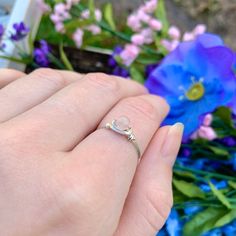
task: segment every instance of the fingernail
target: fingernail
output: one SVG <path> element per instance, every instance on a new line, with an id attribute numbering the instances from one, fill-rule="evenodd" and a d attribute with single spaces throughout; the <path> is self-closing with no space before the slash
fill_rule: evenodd
<path id="1" fill-rule="evenodd" d="M 181 145 L 182 137 L 184 129 L 184 125 L 181 123 L 177 123 L 170 127 L 170 128 L 163 143 L 161 150 L 161 155 L 173 166 L 175 162 L 180 146 Z"/>

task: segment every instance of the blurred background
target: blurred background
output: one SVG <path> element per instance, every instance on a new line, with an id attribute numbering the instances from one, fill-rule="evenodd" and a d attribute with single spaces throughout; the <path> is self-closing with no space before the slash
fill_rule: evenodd
<path id="1" fill-rule="evenodd" d="M 171 23 L 176 25 L 180 28 L 185 31 L 192 30 L 197 23 L 203 23 L 207 25 L 209 32 L 213 32 L 218 34 L 224 38 L 226 43 L 230 46 L 236 51 L 236 28 L 235 24 L 236 20 L 236 0 L 165 0 L 167 9 L 168 16 Z M 130 12 L 138 6 L 145 1 L 139 0 L 118 0 L 110 0 L 113 4 L 116 10 L 115 12 L 119 18 L 117 19 L 121 19 L 120 16 L 123 16 Z M 96 3 L 101 4 L 107 3 L 109 1 L 103 0 L 96 0 Z"/>

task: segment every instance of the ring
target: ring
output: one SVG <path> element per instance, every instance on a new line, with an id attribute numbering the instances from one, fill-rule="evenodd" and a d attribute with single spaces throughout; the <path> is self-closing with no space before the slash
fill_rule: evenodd
<path id="1" fill-rule="evenodd" d="M 114 119 L 111 123 L 107 123 L 105 126 L 106 129 L 109 129 L 113 131 L 126 137 L 127 137 L 128 141 L 132 143 L 135 148 L 138 155 L 138 161 L 139 161 L 141 156 L 141 152 L 138 144 L 136 140 L 136 138 L 131 127 L 130 126 L 130 122 L 128 118 L 126 117 L 121 117 L 118 119 Z"/>

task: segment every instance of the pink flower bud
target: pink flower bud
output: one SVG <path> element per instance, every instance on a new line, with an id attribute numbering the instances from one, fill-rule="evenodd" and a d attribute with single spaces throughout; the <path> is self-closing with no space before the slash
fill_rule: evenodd
<path id="1" fill-rule="evenodd" d="M 190 41 L 195 39 L 195 35 L 191 32 L 185 32 L 183 36 L 183 41 Z"/>
<path id="2" fill-rule="evenodd" d="M 154 19 L 151 19 L 149 22 L 150 29 L 151 27 L 153 30 L 160 31 L 162 28 L 162 22 L 158 20 Z"/>
<path id="3" fill-rule="evenodd" d="M 144 43 L 147 44 L 148 44 L 152 43 L 154 39 L 153 38 L 153 31 L 149 28 L 145 28 L 140 32 L 141 36 L 142 34 L 144 38 Z"/>
<path id="4" fill-rule="evenodd" d="M 151 20 L 151 16 L 147 14 L 143 11 L 140 9 L 139 9 L 137 13 L 137 16 L 139 20 L 145 23 L 147 23 Z"/>
<path id="5" fill-rule="evenodd" d="M 62 20 L 60 16 L 56 14 L 52 14 L 51 13 L 50 18 L 54 24 L 62 23 L 61 22 Z"/>
<path id="6" fill-rule="evenodd" d="M 193 32 L 195 35 L 199 35 L 205 33 L 206 31 L 206 25 L 202 24 L 198 24 L 194 29 Z"/>
<path id="7" fill-rule="evenodd" d="M 138 56 L 140 51 L 139 47 L 138 47 L 135 45 L 131 44 L 127 44 L 124 49 L 121 53 L 120 56 L 123 62 L 126 66 L 130 66 L 137 57 Z"/>
<path id="8" fill-rule="evenodd" d="M 95 17 L 97 21 L 101 21 L 102 17 L 102 12 L 98 9 L 96 9 L 94 15 L 95 13 Z"/>
<path id="9" fill-rule="evenodd" d="M 178 28 L 175 26 L 171 26 L 168 31 L 169 36 L 173 39 L 179 40 L 180 38 L 181 33 L 180 32 L 179 28 Z"/>
<path id="10" fill-rule="evenodd" d="M 171 47 L 170 50 L 171 48 L 170 52 L 171 51 L 175 50 L 178 46 L 180 42 L 178 41 L 180 40 L 173 40 L 171 43 Z"/>
<path id="11" fill-rule="evenodd" d="M 159 1 L 155 0 L 149 0 L 149 2 L 148 0 L 142 8 L 145 12 L 150 14 L 153 13 L 155 12 L 153 11 L 155 11 L 157 7 L 157 2 Z"/>
<path id="12" fill-rule="evenodd" d="M 89 19 L 90 15 L 90 13 L 88 9 L 87 9 L 83 11 L 82 10 L 81 17 L 84 19 Z"/>
<path id="13" fill-rule="evenodd" d="M 208 114 L 204 117 L 203 124 L 205 126 L 210 126 L 212 122 L 213 118 L 212 114 L 208 113 L 210 114 Z"/>
<path id="14" fill-rule="evenodd" d="M 143 45 L 145 40 L 144 41 L 144 36 L 141 34 L 134 34 L 131 38 L 132 43 L 136 45 Z"/>
<path id="15" fill-rule="evenodd" d="M 161 44 L 167 51 L 171 51 L 172 50 L 172 46 L 171 41 L 164 39 L 162 41 L 161 39 Z"/>
<path id="16" fill-rule="evenodd" d="M 127 20 L 127 24 L 132 30 L 136 32 L 137 31 L 139 31 L 141 27 L 141 23 L 137 15 L 135 14 L 133 14 L 129 16 Z"/>
<path id="17" fill-rule="evenodd" d="M 95 25 L 90 25 L 85 28 L 92 33 L 94 35 L 100 34 L 101 32 L 101 28 L 99 26 Z"/>
<path id="18" fill-rule="evenodd" d="M 211 141 L 217 138 L 217 134 L 216 133 L 213 129 L 212 127 L 201 126 L 198 131 L 199 138 L 200 137 Z"/>
<path id="19" fill-rule="evenodd" d="M 61 22 L 59 22 L 55 24 L 55 28 L 57 32 L 64 33 L 65 33 L 65 31 L 64 24 Z"/>
<path id="20" fill-rule="evenodd" d="M 65 11 L 67 11 L 67 8 L 65 4 L 63 3 L 59 3 L 55 5 L 54 10 L 56 14 L 64 14 Z"/>
<path id="21" fill-rule="evenodd" d="M 78 28 L 73 35 L 73 40 L 74 40 L 77 47 L 80 48 L 81 47 L 83 42 L 83 38 L 84 32 L 79 28 Z"/>

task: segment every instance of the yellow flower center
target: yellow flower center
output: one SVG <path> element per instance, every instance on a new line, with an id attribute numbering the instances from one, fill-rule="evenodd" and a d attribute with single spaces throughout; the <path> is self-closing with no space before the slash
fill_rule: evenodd
<path id="1" fill-rule="evenodd" d="M 201 82 L 197 82 L 195 83 L 190 87 L 188 91 L 186 91 L 185 95 L 189 100 L 194 101 L 201 99 L 203 97 L 205 90 L 203 84 Z"/>

